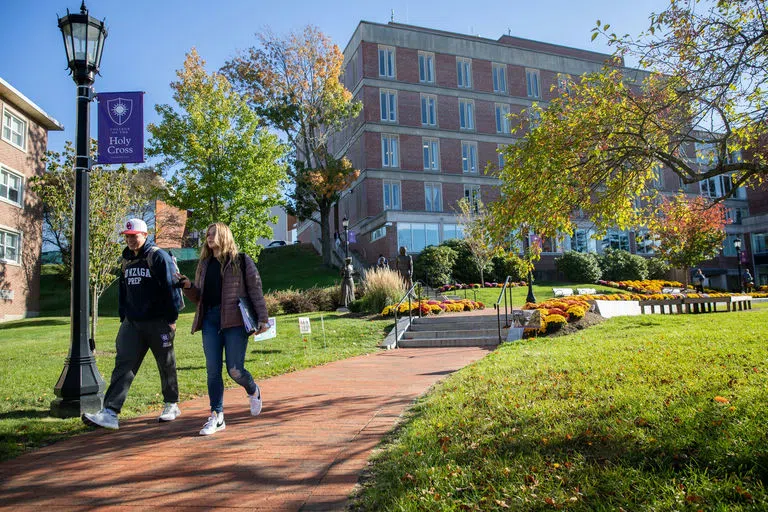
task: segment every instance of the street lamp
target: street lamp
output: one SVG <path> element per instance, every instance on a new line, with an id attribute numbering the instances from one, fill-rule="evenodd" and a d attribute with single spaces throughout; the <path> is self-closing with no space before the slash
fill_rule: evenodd
<path id="1" fill-rule="evenodd" d="M 349 220 L 345 216 L 342 221 L 342 225 L 344 229 L 345 237 L 345 259 L 349 257 L 349 234 L 348 230 L 349 226 Z"/>
<path id="2" fill-rule="evenodd" d="M 744 293 L 741 265 L 741 251 L 742 243 L 741 239 L 737 238 L 732 242 L 736 251 L 737 260 L 738 268 L 738 275 L 739 289 L 740 293 Z"/>
<path id="3" fill-rule="evenodd" d="M 526 298 L 526 302 L 529 303 L 536 303 L 536 299 L 533 291 L 532 284 L 533 276 L 532 271 L 533 270 L 529 269 L 528 274 L 528 293 Z"/>
<path id="4" fill-rule="evenodd" d="M 77 87 L 76 158 L 74 167 L 75 183 L 74 215 L 72 249 L 71 310 L 71 341 L 69 354 L 54 391 L 57 397 L 51 404 L 51 414 L 60 417 L 74 417 L 86 412 L 96 412 L 102 408 L 104 381 L 99 373 L 90 345 L 88 336 L 89 304 L 89 173 L 91 164 L 90 153 L 90 103 L 93 98 L 92 84 L 98 71 L 107 32 L 103 22 L 90 16 L 83 0 L 79 13 L 68 13 L 57 21 L 63 36 L 69 69 Z"/>

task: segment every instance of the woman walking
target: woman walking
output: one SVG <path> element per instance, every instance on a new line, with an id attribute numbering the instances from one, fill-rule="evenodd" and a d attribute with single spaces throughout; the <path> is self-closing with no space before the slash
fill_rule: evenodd
<path id="1" fill-rule="evenodd" d="M 245 329 L 242 315 L 239 308 L 239 297 L 249 297 L 258 322 L 255 334 L 268 330 L 268 315 L 262 291 L 261 280 L 253 260 L 243 253 L 239 253 L 230 228 L 224 223 L 214 223 L 207 228 L 206 242 L 202 248 L 194 283 L 182 275 L 178 276 L 183 285 L 185 295 L 197 305 L 191 333 L 202 330 L 202 342 L 206 361 L 208 390 L 211 414 L 199 435 L 210 435 L 225 428 L 223 409 L 224 384 L 221 371 L 224 355 L 229 376 L 246 390 L 249 398 L 251 415 L 256 416 L 261 412 L 262 404 L 260 390 L 252 376 L 244 367 L 244 362 L 249 334 Z"/>

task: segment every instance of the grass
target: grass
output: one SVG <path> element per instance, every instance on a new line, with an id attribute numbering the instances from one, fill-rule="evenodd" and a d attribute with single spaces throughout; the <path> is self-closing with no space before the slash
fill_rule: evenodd
<path id="1" fill-rule="evenodd" d="M 533 291 L 538 303 L 555 297 L 551 288 L 573 288 L 575 293 L 576 288 L 593 288 L 599 293 L 616 293 L 621 291 L 614 288 L 593 284 L 553 283 L 533 284 Z M 483 302 L 487 308 L 492 308 L 498 299 L 501 292 L 501 288 L 481 288 L 479 289 L 468 289 L 448 291 L 444 295 L 453 295 Z M 512 305 L 518 308 L 524 305 L 528 291 L 527 287 L 512 287 Z M 504 299 L 502 298 L 502 307 L 504 303 Z"/>
<path id="2" fill-rule="evenodd" d="M 355 510 L 571 510 L 575 511 L 628 510 L 767 510 L 768 440 L 765 429 L 768 422 L 768 348 L 764 335 L 768 312 L 762 307 L 756 311 L 694 315 L 673 315 L 614 318 L 581 333 L 561 337 L 533 339 L 506 345 L 489 356 L 443 381 L 411 411 L 410 416 L 377 455 L 368 479 L 358 497 Z"/>
<path id="3" fill-rule="evenodd" d="M 79 418 L 61 419 L 49 417 L 50 402 L 55 398 L 53 391 L 69 349 L 69 318 L 48 317 L 23 320 L 0 324 L 0 369 L 0 452 L 0 460 L 6 460 L 24 452 L 78 433 L 86 429 Z M 311 318 L 313 335 L 305 342 L 299 333 L 297 315 L 277 316 L 277 338 L 249 344 L 245 365 L 257 380 L 374 351 L 391 327 L 391 321 L 358 319 L 333 313 L 323 313 L 326 336 L 324 346 L 319 313 L 304 313 Z M 207 395 L 205 362 L 199 333 L 190 335 L 193 314 L 185 313 L 180 316 L 176 341 L 177 370 L 182 400 Z M 150 352 L 133 383 L 121 416 L 130 417 L 162 409 L 162 401 L 157 367 Z M 107 384 L 114 364 L 114 341 L 119 324 L 118 318 L 101 318 L 96 353 L 97 365 Z M 225 383 L 236 386 L 225 373 Z"/>

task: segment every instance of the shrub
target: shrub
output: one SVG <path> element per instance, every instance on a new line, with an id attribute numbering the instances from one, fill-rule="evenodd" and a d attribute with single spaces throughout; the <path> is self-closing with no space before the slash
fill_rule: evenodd
<path id="1" fill-rule="evenodd" d="M 659 257 L 655 256 L 647 259 L 648 275 L 648 279 L 658 280 L 660 279 L 664 279 L 666 275 L 670 268 L 670 265 L 666 261 Z"/>
<path id="2" fill-rule="evenodd" d="M 527 275 L 528 268 L 526 260 L 513 253 L 506 253 L 502 255 L 496 256 L 492 259 L 493 273 L 493 279 L 499 283 L 503 283 L 507 276 L 511 276 L 513 281 L 517 282 L 523 280 Z"/>
<path id="3" fill-rule="evenodd" d="M 452 269 L 452 276 L 454 281 L 465 283 L 476 283 L 481 281 L 479 269 L 473 259 L 468 245 L 464 240 L 456 239 L 449 239 L 441 244 L 441 246 L 449 247 L 455 251 L 457 256 Z M 494 270 L 491 262 L 484 269 L 484 275 L 492 275 Z"/>
<path id="4" fill-rule="evenodd" d="M 313 310 L 322 311 L 332 311 L 336 309 L 337 303 L 334 299 L 334 290 L 339 290 L 339 287 L 329 287 L 323 288 L 314 287 L 307 289 L 302 292 L 306 297 L 314 306 Z"/>
<path id="5" fill-rule="evenodd" d="M 279 300 L 274 293 L 269 293 L 264 295 L 266 305 L 268 314 L 270 317 L 280 315 L 284 313 L 282 306 Z"/>
<path id="6" fill-rule="evenodd" d="M 297 290 L 289 289 L 278 292 L 283 309 L 286 314 L 293 314 L 316 311 L 317 309 L 316 305 L 311 301 L 310 297 L 301 290 Z"/>
<path id="7" fill-rule="evenodd" d="M 364 271 L 362 288 L 364 291 L 362 298 L 363 303 L 362 310 L 371 313 L 378 313 L 383 310 L 385 306 L 396 303 L 401 299 L 405 292 L 402 280 L 397 272 L 387 268 L 372 268 Z"/>
<path id="8" fill-rule="evenodd" d="M 457 253 L 451 248 L 442 244 L 441 246 L 428 246 L 422 251 L 414 263 L 414 274 L 417 276 L 423 276 L 424 280 L 429 286 L 434 287 L 440 286 L 451 282 L 452 270 L 457 258 Z"/>
<path id="9" fill-rule="evenodd" d="M 602 279 L 612 281 L 619 281 L 636 280 L 641 281 L 646 279 L 648 274 L 647 261 L 641 256 L 633 255 L 626 251 L 620 250 L 616 250 L 608 248 L 598 259 L 602 273 Z"/>
<path id="10" fill-rule="evenodd" d="M 545 330 L 548 334 L 556 331 L 562 328 L 567 322 L 566 318 L 559 314 L 550 314 L 544 318 Z"/>
<path id="11" fill-rule="evenodd" d="M 580 283 L 594 283 L 601 278 L 602 272 L 597 257 L 592 253 L 582 253 L 574 251 L 568 251 L 561 256 L 555 259 L 556 266 L 565 276 L 568 281 Z"/>

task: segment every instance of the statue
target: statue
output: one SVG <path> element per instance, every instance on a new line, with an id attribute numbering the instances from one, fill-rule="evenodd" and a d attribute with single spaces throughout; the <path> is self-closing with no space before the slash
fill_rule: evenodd
<path id="1" fill-rule="evenodd" d="M 341 286 L 341 297 L 342 303 L 345 308 L 353 301 L 355 300 L 355 287 L 353 277 L 355 273 L 352 263 L 352 259 L 348 257 L 345 260 L 345 264 L 341 271 L 341 275 L 343 276 Z"/>
<path id="2" fill-rule="evenodd" d="M 396 269 L 406 285 L 406 290 L 410 290 L 413 285 L 412 279 L 413 269 L 413 261 L 411 256 L 407 254 L 407 250 L 403 245 L 399 249 L 399 254 L 396 259 Z"/>

